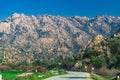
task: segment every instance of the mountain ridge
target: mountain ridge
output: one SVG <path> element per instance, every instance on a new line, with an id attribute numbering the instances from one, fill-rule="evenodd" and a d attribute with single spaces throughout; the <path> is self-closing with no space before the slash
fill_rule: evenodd
<path id="1" fill-rule="evenodd" d="M 33 16 L 27 16 L 23 14 L 18 14 L 16 13 L 14 14 L 6 19 L 6 20 L 0 22 L 0 43 L 1 49 L 7 50 L 5 49 L 12 50 L 14 51 L 8 52 L 7 53 L 11 54 L 5 58 L 7 62 L 10 62 L 9 59 L 14 62 L 19 60 L 19 57 L 17 56 L 18 59 L 12 60 L 13 58 L 9 56 L 14 54 L 12 53 L 16 53 L 16 55 L 22 55 L 26 56 L 25 60 L 32 56 L 28 62 L 31 62 L 33 59 L 38 58 L 45 57 L 52 58 L 56 57 L 64 59 L 67 57 L 69 57 L 73 54 L 77 54 L 78 53 L 87 46 L 92 39 L 97 35 L 100 34 L 104 36 L 111 36 L 114 32 L 116 29 L 120 27 L 120 17 L 108 16 L 97 16 L 93 18 L 83 17 L 78 16 L 70 17 L 66 17 L 47 15 L 41 15 L 37 16 L 31 15 Z M 5 56 L 4 52 L 2 56 Z M 21 57 L 20 60 L 22 59 Z"/>

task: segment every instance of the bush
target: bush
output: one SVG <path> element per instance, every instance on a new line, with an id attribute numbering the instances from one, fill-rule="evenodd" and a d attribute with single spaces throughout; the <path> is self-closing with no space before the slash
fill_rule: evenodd
<path id="1" fill-rule="evenodd" d="M 33 71 L 37 72 L 46 73 L 47 72 L 47 68 L 46 67 L 36 66 Z"/>
<path id="2" fill-rule="evenodd" d="M 0 65 L 0 70 L 3 71 L 7 70 L 11 70 L 11 67 L 6 65 L 2 65 L 1 67 Z"/>
<path id="3" fill-rule="evenodd" d="M 117 71 L 119 70 L 113 69 L 102 68 L 98 69 L 94 72 L 100 75 L 107 76 L 113 76 L 120 71 Z"/>
<path id="4" fill-rule="evenodd" d="M 92 56 L 91 62 L 94 67 L 99 68 L 100 68 L 106 65 L 106 61 L 104 57 L 94 57 Z"/>
<path id="5" fill-rule="evenodd" d="M 65 74 L 66 72 L 66 71 L 62 69 L 57 71 L 59 72 L 57 73 L 61 74 Z"/>

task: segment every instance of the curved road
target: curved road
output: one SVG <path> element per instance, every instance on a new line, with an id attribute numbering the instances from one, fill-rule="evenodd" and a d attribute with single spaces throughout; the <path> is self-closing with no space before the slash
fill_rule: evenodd
<path id="1" fill-rule="evenodd" d="M 90 78 L 90 74 L 89 73 L 81 72 L 68 72 L 70 73 L 65 75 L 55 76 L 50 78 L 44 79 L 47 80 L 93 80 L 91 79 Z"/>

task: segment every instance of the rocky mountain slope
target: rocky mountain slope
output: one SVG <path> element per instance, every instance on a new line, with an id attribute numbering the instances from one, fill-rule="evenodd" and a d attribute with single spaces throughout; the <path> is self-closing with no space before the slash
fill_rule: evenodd
<path id="1" fill-rule="evenodd" d="M 120 69 L 119 65 L 120 67 L 120 29 L 119 29 L 109 38 L 105 38 L 101 35 L 99 35 L 94 39 L 93 39 L 89 45 L 87 47 L 84 53 L 85 53 L 84 55 L 84 59 L 87 59 L 89 64 L 90 66 L 90 64 L 95 66 L 96 67 L 100 68 L 101 67 L 113 68 Z"/>
<path id="2" fill-rule="evenodd" d="M 73 54 L 78 53 L 87 46 L 90 42 L 96 35 L 100 34 L 106 37 L 107 35 L 107 37 L 114 33 L 115 30 L 119 27 L 120 27 L 120 17 L 108 16 L 97 16 L 93 18 L 83 17 L 78 16 L 70 17 L 52 16 L 51 15 L 27 16 L 23 14 L 18 14 L 16 13 L 14 14 L 3 21 L 0 22 L 0 53 L 1 59 L 5 62 L 10 62 L 25 61 L 30 62 L 35 59 L 38 58 L 45 57 L 49 59 L 54 58 L 60 59 L 64 59 L 67 57 L 68 57 Z M 24 59 L 23 57 L 24 55 Z"/>

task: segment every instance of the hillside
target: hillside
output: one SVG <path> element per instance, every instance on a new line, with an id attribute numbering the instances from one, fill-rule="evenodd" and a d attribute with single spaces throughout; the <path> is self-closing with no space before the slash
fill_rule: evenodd
<path id="1" fill-rule="evenodd" d="M 94 39 L 92 41 L 87 47 L 85 51 L 84 58 L 84 59 L 88 59 L 90 60 L 86 63 L 89 63 L 89 65 L 92 65 L 96 67 L 97 68 L 106 67 L 110 69 L 114 68 L 116 69 L 120 69 L 120 29 L 119 29 L 109 38 L 105 38 L 101 35 L 99 35 Z"/>
<path id="2" fill-rule="evenodd" d="M 71 57 L 72 54 L 76 54 L 78 53 L 87 46 L 94 37 L 99 34 L 103 35 L 104 37 L 108 37 L 112 35 L 117 28 L 120 27 L 120 17 L 108 16 L 97 16 L 93 18 L 83 17 L 78 16 L 70 17 L 66 17 L 47 15 L 41 15 L 37 16 L 31 15 L 33 16 L 27 16 L 23 14 L 18 14 L 16 13 L 14 14 L 3 21 L 0 22 L 0 50 L 1 62 L 5 62 L 14 63 L 24 61 L 26 61 L 30 63 L 35 59 L 43 59 L 41 58 L 48 59 L 48 60 L 53 58 L 58 59 L 64 59 L 67 57 Z"/>

